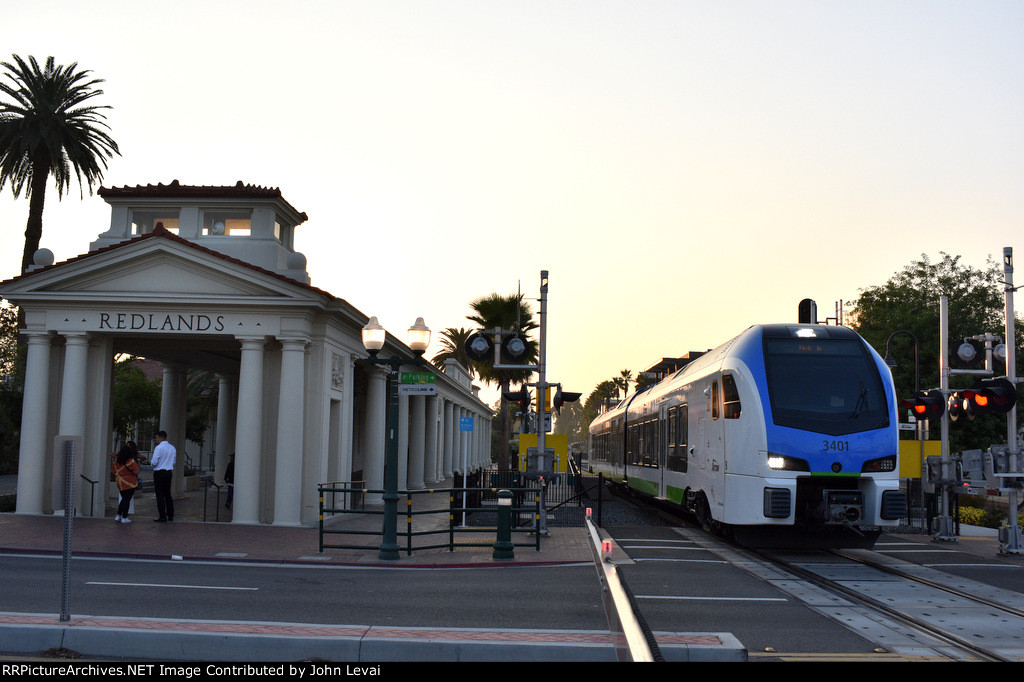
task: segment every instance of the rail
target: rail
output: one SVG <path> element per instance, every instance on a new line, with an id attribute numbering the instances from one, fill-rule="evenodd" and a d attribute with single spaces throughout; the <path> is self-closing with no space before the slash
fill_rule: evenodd
<path id="1" fill-rule="evenodd" d="M 94 513 L 92 511 L 95 500 L 95 487 L 98 481 L 90 479 L 83 474 L 79 474 L 80 478 L 91 484 L 90 493 L 90 502 L 88 507 L 90 514 Z"/>
<path id="2" fill-rule="evenodd" d="M 497 511 L 497 507 L 464 505 L 459 503 L 464 499 L 479 499 L 488 494 L 496 494 L 507 489 L 512 499 L 519 500 L 518 504 L 506 508 L 512 516 L 522 513 L 531 513 L 534 519 L 539 519 L 540 509 L 539 491 L 534 488 L 443 488 L 399 491 L 406 501 L 406 529 L 398 532 L 400 542 L 404 537 L 405 551 L 409 556 L 415 551 L 477 547 L 495 547 L 502 541 L 502 532 L 534 535 L 531 542 L 510 542 L 510 547 L 531 547 L 540 551 L 540 535 L 534 532 L 536 523 L 525 527 L 477 526 L 458 525 L 455 520 L 469 513 Z M 359 494 L 363 499 L 372 494 L 384 494 L 383 490 L 337 487 L 332 484 L 320 484 L 318 488 L 320 504 L 319 525 L 319 552 L 327 549 L 377 550 L 379 545 L 354 544 L 354 542 L 328 543 L 325 536 L 383 537 L 383 508 L 338 508 L 325 504 L 325 497 L 336 493 Z M 449 506 L 435 509 L 414 509 L 414 500 L 420 496 L 447 492 Z M 329 515 L 354 515 L 357 522 L 340 524 L 330 528 L 325 525 L 325 517 Z M 493 540 L 475 542 L 462 539 L 472 535 L 485 535 L 494 536 Z M 447 541 L 436 543 L 413 541 L 438 536 L 447 536 Z M 381 524 L 375 527 L 372 521 L 360 523 L 360 518 L 381 517 Z M 424 521 L 416 528 L 414 520 L 432 518 L 434 523 Z"/>
<path id="3" fill-rule="evenodd" d="M 208 492 L 211 486 L 216 489 L 216 495 L 214 507 L 216 511 L 215 514 L 215 522 L 219 522 L 220 506 L 220 494 L 222 486 L 216 483 L 212 475 L 208 475 L 203 478 L 202 484 L 203 488 L 203 521 L 207 522 L 207 514 L 208 506 L 207 502 Z"/>
<path id="4" fill-rule="evenodd" d="M 365 507 L 365 481 L 356 481 L 333 481 L 320 484 L 319 489 L 325 491 L 331 491 L 331 498 L 327 508 L 333 511 L 339 509 L 347 511 L 357 506 L 361 509 Z M 340 490 L 343 494 L 339 505 L 337 494 Z"/>
<path id="5" fill-rule="evenodd" d="M 586 521 L 590 537 L 590 547 L 602 588 L 602 598 L 617 657 L 620 662 L 663 662 L 664 658 L 651 631 L 644 621 L 636 604 L 635 599 L 625 582 L 619 575 L 616 567 L 610 560 L 610 541 L 604 542 L 589 516 Z"/>

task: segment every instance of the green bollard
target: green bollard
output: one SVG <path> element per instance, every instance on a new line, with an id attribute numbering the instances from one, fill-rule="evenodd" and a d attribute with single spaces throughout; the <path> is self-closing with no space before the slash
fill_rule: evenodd
<path id="1" fill-rule="evenodd" d="M 492 557 L 495 560 L 514 559 L 514 552 L 511 540 L 511 518 L 512 496 L 511 492 L 503 489 L 498 492 L 497 536 Z"/>

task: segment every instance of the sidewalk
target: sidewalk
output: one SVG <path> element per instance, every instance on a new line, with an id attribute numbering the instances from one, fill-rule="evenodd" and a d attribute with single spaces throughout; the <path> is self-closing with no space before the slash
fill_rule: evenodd
<path id="1" fill-rule="evenodd" d="M 494 534 L 457 535 L 455 552 L 446 548 L 415 550 L 409 555 L 405 548 L 405 499 L 400 499 L 398 544 L 401 548 L 399 560 L 379 560 L 380 536 L 330 533 L 324 536 L 325 545 L 359 545 L 366 549 L 321 548 L 318 527 L 289 527 L 231 524 L 231 510 L 224 507 L 225 494 L 218 497 L 213 489 L 188 492 L 175 496 L 175 515 L 173 523 L 154 523 L 157 514 L 151 485 L 136 495 L 130 525 L 114 522 L 115 509 L 108 500 L 107 518 L 75 517 L 72 522 L 72 553 L 79 554 L 160 558 L 368 565 L 373 564 L 408 567 L 496 564 L 555 564 L 593 562 L 586 528 L 549 528 L 549 535 L 540 537 L 540 552 L 532 546 L 515 546 L 513 559 L 494 559 L 491 547 L 458 547 L 461 538 L 463 543 L 490 542 Z M 0 514 L 0 550 L 11 552 L 63 552 L 64 517 Z M 416 495 L 415 510 L 445 510 L 439 514 L 414 517 L 414 531 L 448 528 L 448 492 Z M 325 528 L 336 530 L 381 530 L 382 516 L 378 514 L 340 514 L 325 519 Z M 448 535 L 414 537 L 414 546 L 447 543 Z M 513 543 L 536 543 L 534 534 L 514 533 Z"/>

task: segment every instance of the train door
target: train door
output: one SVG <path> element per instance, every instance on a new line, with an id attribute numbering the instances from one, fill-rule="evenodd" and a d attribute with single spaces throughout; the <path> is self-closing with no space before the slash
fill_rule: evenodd
<path id="1" fill-rule="evenodd" d="M 668 429 L 668 408 L 663 405 L 659 408 L 658 423 L 657 452 L 657 458 L 659 489 L 658 495 L 663 498 L 667 497 L 665 477 L 665 473 L 668 461 L 668 450 L 669 446 Z"/>
<path id="2" fill-rule="evenodd" d="M 724 506 L 725 443 L 724 436 L 724 418 L 722 398 L 722 387 L 720 378 L 716 377 L 711 384 L 710 406 L 711 420 L 706 433 L 707 478 L 708 484 L 705 490 L 712 509 Z M 719 513 L 716 517 L 721 518 Z"/>

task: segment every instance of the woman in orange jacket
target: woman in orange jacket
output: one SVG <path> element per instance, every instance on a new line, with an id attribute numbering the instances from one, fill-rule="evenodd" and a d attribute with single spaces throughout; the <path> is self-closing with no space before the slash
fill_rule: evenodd
<path id="1" fill-rule="evenodd" d="M 138 476 L 140 467 L 134 451 L 129 445 L 124 445 L 116 455 L 112 464 L 112 469 L 120 496 L 115 522 L 130 523 L 129 512 L 132 497 L 138 484 Z"/>

